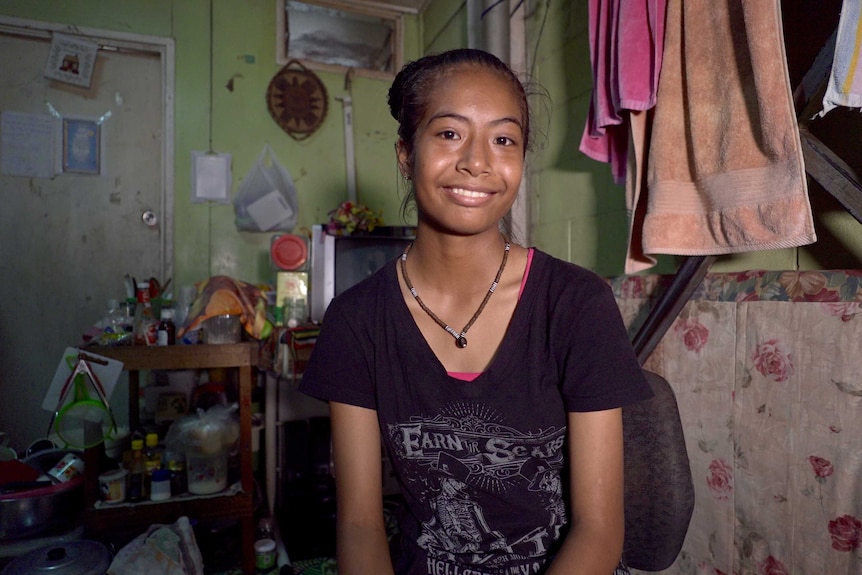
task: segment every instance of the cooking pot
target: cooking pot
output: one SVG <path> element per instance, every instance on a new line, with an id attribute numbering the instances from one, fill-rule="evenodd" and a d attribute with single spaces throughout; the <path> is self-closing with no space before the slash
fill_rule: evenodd
<path id="1" fill-rule="evenodd" d="M 31 551 L 13 560 L 1 571 L 0 575 L 36 575 L 40 574 L 61 575 L 104 575 L 110 566 L 112 558 L 111 553 L 105 545 L 95 541 L 80 540 L 48 545 Z"/>
<path id="2" fill-rule="evenodd" d="M 84 477 L 80 475 L 66 482 L 53 484 L 34 483 L 32 487 L 0 494 L 0 541 L 35 537 L 47 533 L 71 529 L 78 523 L 84 507 Z M 82 457 L 82 452 L 68 449 L 53 449 L 39 452 L 24 459 L 24 462 L 32 466 L 43 475 L 47 472 L 67 454 L 74 453 Z"/>

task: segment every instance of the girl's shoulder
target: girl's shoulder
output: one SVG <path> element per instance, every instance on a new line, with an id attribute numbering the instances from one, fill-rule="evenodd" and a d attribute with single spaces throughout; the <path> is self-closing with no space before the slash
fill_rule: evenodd
<path id="1" fill-rule="evenodd" d="M 603 291 L 611 289 L 607 280 L 590 270 L 577 264 L 560 259 L 536 248 L 532 248 L 533 256 L 530 272 L 531 278 L 535 272 L 538 281 L 554 288 L 582 289 Z"/>
<path id="2" fill-rule="evenodd" d="M 400 296 L 396 272 L 396 260 L 391 260 L 371 275 L 340 293 L 330 303 L 326 313 L 332 312 L 349 317 L 365 314 L 377 315 L 379 305 L 384 304 L 398 293 Z"/>

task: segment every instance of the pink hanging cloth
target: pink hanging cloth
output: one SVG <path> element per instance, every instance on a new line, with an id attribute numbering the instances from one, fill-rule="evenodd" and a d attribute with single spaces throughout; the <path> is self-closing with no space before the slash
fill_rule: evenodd
<path id="1" fill-rule="evenodd" d="M 625 180 L 629 137 L 628 112 L 648 110 L 655 105 L 662 57 L 666 0 L 588 0 L 589 31 L 593 86 L 589 112 L 579 148 L 582 153 L 595 160 L 611 164 L 611 170 L 615 181 L 621 185 Z"/>

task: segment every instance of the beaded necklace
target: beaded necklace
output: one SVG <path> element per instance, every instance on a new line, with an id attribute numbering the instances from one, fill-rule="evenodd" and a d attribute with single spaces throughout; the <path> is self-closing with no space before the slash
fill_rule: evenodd
<path id="1" fill-rule="evenodd" d="M 441 327 L 447 332 L 454 337 L 457 347 L 462 349 L 467 347 L 466 333 L 478 318 L 482 312 L 498 285 L 506 264 L 510 249 L 510 243 L 506 241 L 503 256 L 501 264 L 496 276 L 483 300 L 475 313 L 460 333 L 456 331 L 443 321 L 433 312 L 428 308 L 418 295 L 417 291 L 410 281 L 406 268 L 406 262 L 408 253 L 412 244 L 408 245 L 401 257 L 401 270 L 406 284 L 412 295 L 422 310 L 428 315 Z"/>

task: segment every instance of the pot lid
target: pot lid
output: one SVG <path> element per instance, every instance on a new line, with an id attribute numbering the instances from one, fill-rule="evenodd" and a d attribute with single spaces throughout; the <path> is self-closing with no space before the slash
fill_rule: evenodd
<path id="1" fill-rule="evenodd" d="M 29 552 L 15 559 L 4 568 L 1 575 L 104 575 L 111 563 L 111 554 L 106 546 L 96 541 L 80 540 L 47 545 Z"/>
<path id="2" fill-rule="evenodd" d="M 280 269 L 289 271 L 297 269 L 304 265 L 307 259 L 308 249 L 306 242 L 302 237 L 292 234 L 284 234 L 275 238 L 271 245 L 271 257 L 274 264 Z"/>

